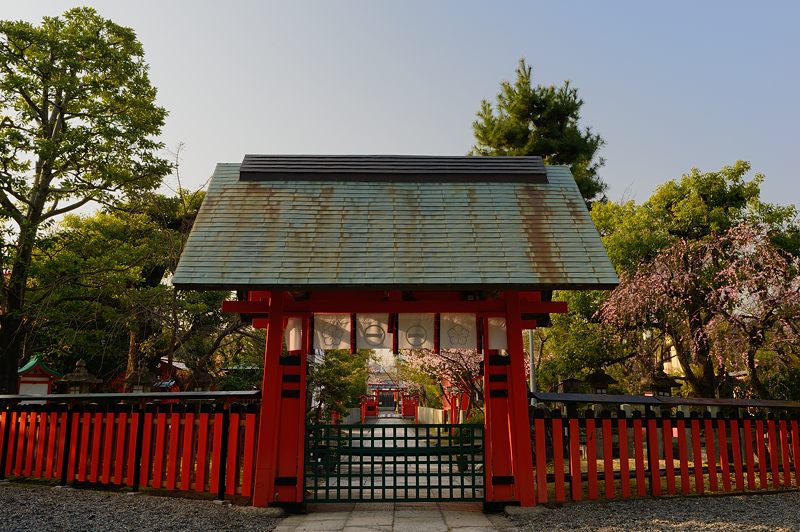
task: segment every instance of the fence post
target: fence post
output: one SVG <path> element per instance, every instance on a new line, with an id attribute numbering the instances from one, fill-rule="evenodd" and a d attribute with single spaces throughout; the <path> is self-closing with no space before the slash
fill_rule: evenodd
<path id="1" fill-rule="evenodd" d="M 647 408 L 645 415 L 645 438 L 647 449 L 648 470 L 650 474 L 650 492 L 651 496 L 661 496 L 661 490 L 659 452 L 659 442 L 655 411 L 651 408 Z"/>
<path id="2" fill-rule="evenodd" d="M 9 419 L 11 416 L 11 405 L 6 405 L 3 407 L 5 410 L 5 420 L 3 424 L 3 444 L 1 449 L 0 447 L 0 480 L 5 480 L 6 476 L 6 455 L 8 452 L 8 440 L 9 432 L 11 432 L 11 420 Z"/>
<path id="3" fill-rule="evenodd" d="M 217 406 L 218 408 L 222 407 L 223 411 L 221 432 L 222 436 L 221 443 L 219 460 L 218 485 L 218 493 L 217 500 L 225 501 L 226 475 L 228 456 L 228 443 L 230 428 L 230 409 L 229 404 L 225 403 Z"/>
<path id="4" fill-rule="evenodd" d="M 66 404 L 65 407 L 67 413 L 66 417 L 66 423 L 64 429 L 65 433 L 64 440 L 64 445 L 61 454 L 61 468 L 60 466 L 61 475 L 59 483 L 60 486 L 65 486 L 68 478 L 70 442 L 72 429 L 72 404 Z"/>
<path id="5" fill-rule="evenodd" d="M 144 410 L 145 410 L 140 402 L 136 407 L 138 411 L 136 439 L 134 450 L 134 458 L 133 463 L 134 465 L 132 485 L 131 487 L 134 492 L 138 492 L 141 472 L 141 459 L 143 443 L 144 415 Z"/>
<path id="6" fill-rule="evenodd" d="M 0 450 L 0 480 L 5 480 L 5 471 L 7 460 L 8 441 L 10 434 L 11 405 L 4 405 L 4 423 L 2 439 L 2 446 Z"/>

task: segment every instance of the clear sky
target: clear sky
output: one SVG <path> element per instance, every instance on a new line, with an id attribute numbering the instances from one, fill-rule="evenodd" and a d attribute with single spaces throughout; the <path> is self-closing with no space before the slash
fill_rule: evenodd
<path id="1" fill-rule="evenodd" d="M 162 138 L 169 147 L 185 142 L 181 171 L 185 184 L 196 186 L 206 181 L 216 162 L 239 162 L 244 153 L 465 154 L 473 144 L 471 125 L 482 98 L 494 98 L 501 80 L 511 78 L 520 56 L 532 63 L 538 84 L 557 84 L 570 79 L 585 101 L 581 121 L 605 137 L 603 178 L 609 185 L 609 198 L 646 200 L 657 185 L 694 167 L 709 171 L 739 159 L 750 160 L 755 170 L 766 174 L 763 198 L 772 202 L 800 204 L 796 158 L 800 149 L 797 132 L 800 121 L 800 2 L 711 1 L 615 2 L 333 1 L 136 1 L 85 1 L 116 22 L 134 28 L 143 43 L 160 102 L 170 113 Z M 43 15 L 56 15 L 77 4 L 58 0 L 0 0 L 0 18 L 39 21 Z"/>

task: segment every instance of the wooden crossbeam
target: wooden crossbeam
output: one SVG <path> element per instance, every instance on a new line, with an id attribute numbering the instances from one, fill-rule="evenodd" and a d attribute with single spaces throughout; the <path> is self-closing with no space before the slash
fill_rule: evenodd
<path id="1" fill-rule="evenodd" d="M 353 301 L 345 294 L 338 300 L 317 300 L 286 301 L 284 312 L 288 315 L 296 314 L 319 313 L 467 313 L 503 315 L 506 311 L 506 302 L 499 299 L 472 301 Z M 268 313 L 269 303 L 265 301 L 223 301 L 222 312 L 246 314 L 265 318 Z M 567 309 L 566 302 L 520 302 L 522 314 L 566 313 Z"/>

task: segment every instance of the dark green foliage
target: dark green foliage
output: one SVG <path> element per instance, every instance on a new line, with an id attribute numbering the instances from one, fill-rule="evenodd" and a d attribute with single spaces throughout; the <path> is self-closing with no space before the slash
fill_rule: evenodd
<path id="1" fill-rule="evenodd" d="M 114 210 L 101 211 L 89 216 L 67 215 L 46 238 L 41 238 L 33 256 L 26 309 L 31 321 L 28 348 L 33 352 L 44 352 L 59 370 L 71 369 L 78 358 L 85 359 L 91 371 L 106 379 L 136 368 L 141 359 L 153 370 L 161 357 L 184 361 L 191 369 L 216 374 L 232 357 L 254 352 L 263 358 L 263 338 L 238 335 L 244 328 L 235 315 L 222 314 L 220 303 L 230 295 L 226 292 L 177 292 L 165 281 L 174 269 L 203 194 L 181 191 L 175 198 L 146 193 Z"/>
<path id="2" fill-rule="evenodd" d="M 260 333 L 252 336 L 234 335 L 237 344 L 236 349 L 223 349 L 220 355 L 226 362 L 222 369 L 223 373 L 217 382 L 217 390 L 243 390 L 260 389 L 262 384 L 263 372 L 265 338 L 262 331 L 256 331 Z M 250 344 L 246 346 L 241 344 Z"/>
<path id="3" fill-rule="evenodd" d="M 582 378 L 593 370 L 603 367 L 613 361 L 623 359 L 626 353 L 618 335 L 600 322 L 596 315 L 600 305 L 606 299 L 606 293 L 599 291 L 563 291 L 554 293 L 554 300 L 567 301 L 569 311 L 565 314 L 553 314 L 552 325 L 546 332 L 548 339 L 546 343 L 548 356 L 541 363 L 538 369 L 539 384 L 542 389 L 555 391 L 559 381 L 569 377 Z"/>
<path id="4" fill-rule="evenodd" d="M 577 90 L 567 80 L 561 87 L 533 85 L 532 69 L 522 58 L 516 70 L 516 78 L 514 82 L 503 81 L 494 106 L 487 100 L 482 101 L 477 120 L 473 124 L 473 131 L 476 142 L 470 153 L 476 155 L 518 156 L 523 155 L 541 155 L 547 164 L 560 165 L 569 165 L 584 198 L 588 202 L 601 199 L 606 186 L 599 176 L 598 171 L 605 161 L 596 154 L 604 143 L 603 139 L 588 128 L 582 130 L 579 125 L 580 110 L 584 102 L 579 98 Z"/>
<path id="5" fill-rule="evenodd" d="M 26 309 L 26 292 L 29 282 L 32 255 L 42 230 L 58 217 L 91 202 L 113 205 L 126 195 L 156 188 L 171 168 L 171 163 L 159 155 L 163 146 L 157 139 L 168 113 L 155 103 L 156 90 L 150 83 L 142 47 L 133 31 L 102 18 L 92 8 L 73 8 L 60 17 L 45 17 L 39 26 L 20 21 L 0 21 L 0 218 L 13 224 L 13 232 L 5 240 L 0 257 L 5 274 L 0 282 L 0 392 L 14 391 L 16 387 L 16 367 L 24 351 L 23 347 L 34 324 Z"/>
<path id="6" fill-rule="evenodd" d="M 353 354 L 346 350 L 330 350 L 325 352 L 321 361 L 315 364 L 309 364 L 307 388 L 311 398 L 311 411 L 309 415 L 318 422 L 329 419 L 332 412 L 345 414 L 348 408 L 359 405 L 361 395 L 367 393 L 368 364 L 373 352 L 369 350 L 360 350 Z"/>

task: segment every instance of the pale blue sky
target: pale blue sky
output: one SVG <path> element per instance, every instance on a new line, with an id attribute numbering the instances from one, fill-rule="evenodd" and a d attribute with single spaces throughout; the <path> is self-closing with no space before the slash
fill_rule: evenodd
<path id="1" fill-rule="evenodd" d="M 611 199 L 645 200 L 660 182 L 679 176 L 693 166 L 709 171 L 739 159 L 750 160 L 757 171 L 765 173 L 764 198 L 777 203 L 800 203 L 795 159 L 799 150 L 796 130 L 800 120 L 800 2 L 603 2 L 329 1 L 307 2 L 138 0 L 85 2 L 116 22 L 134 28 L 143 43 L 161 104 L 171 112 L 162 139 L 170 146 L 186 142 L 182 170 L 185 182 L 196 187 L 209 176 L 216 161 L 237 162 L 244 153 L 351 153 L 464 154 L 472 145 L 471 125 L 482 98 L 496 95 L 500 80 L 511 78 L 519 57 L 527 57 L 540 84 L 556 84 L 570 78 L 585 101 L 582 121 L 606 138 L 604 177 Z M 44 15 L 56 15 L 77 3 L 57 0 L 0 0 L 0 18 L 38 21 Z"/>

